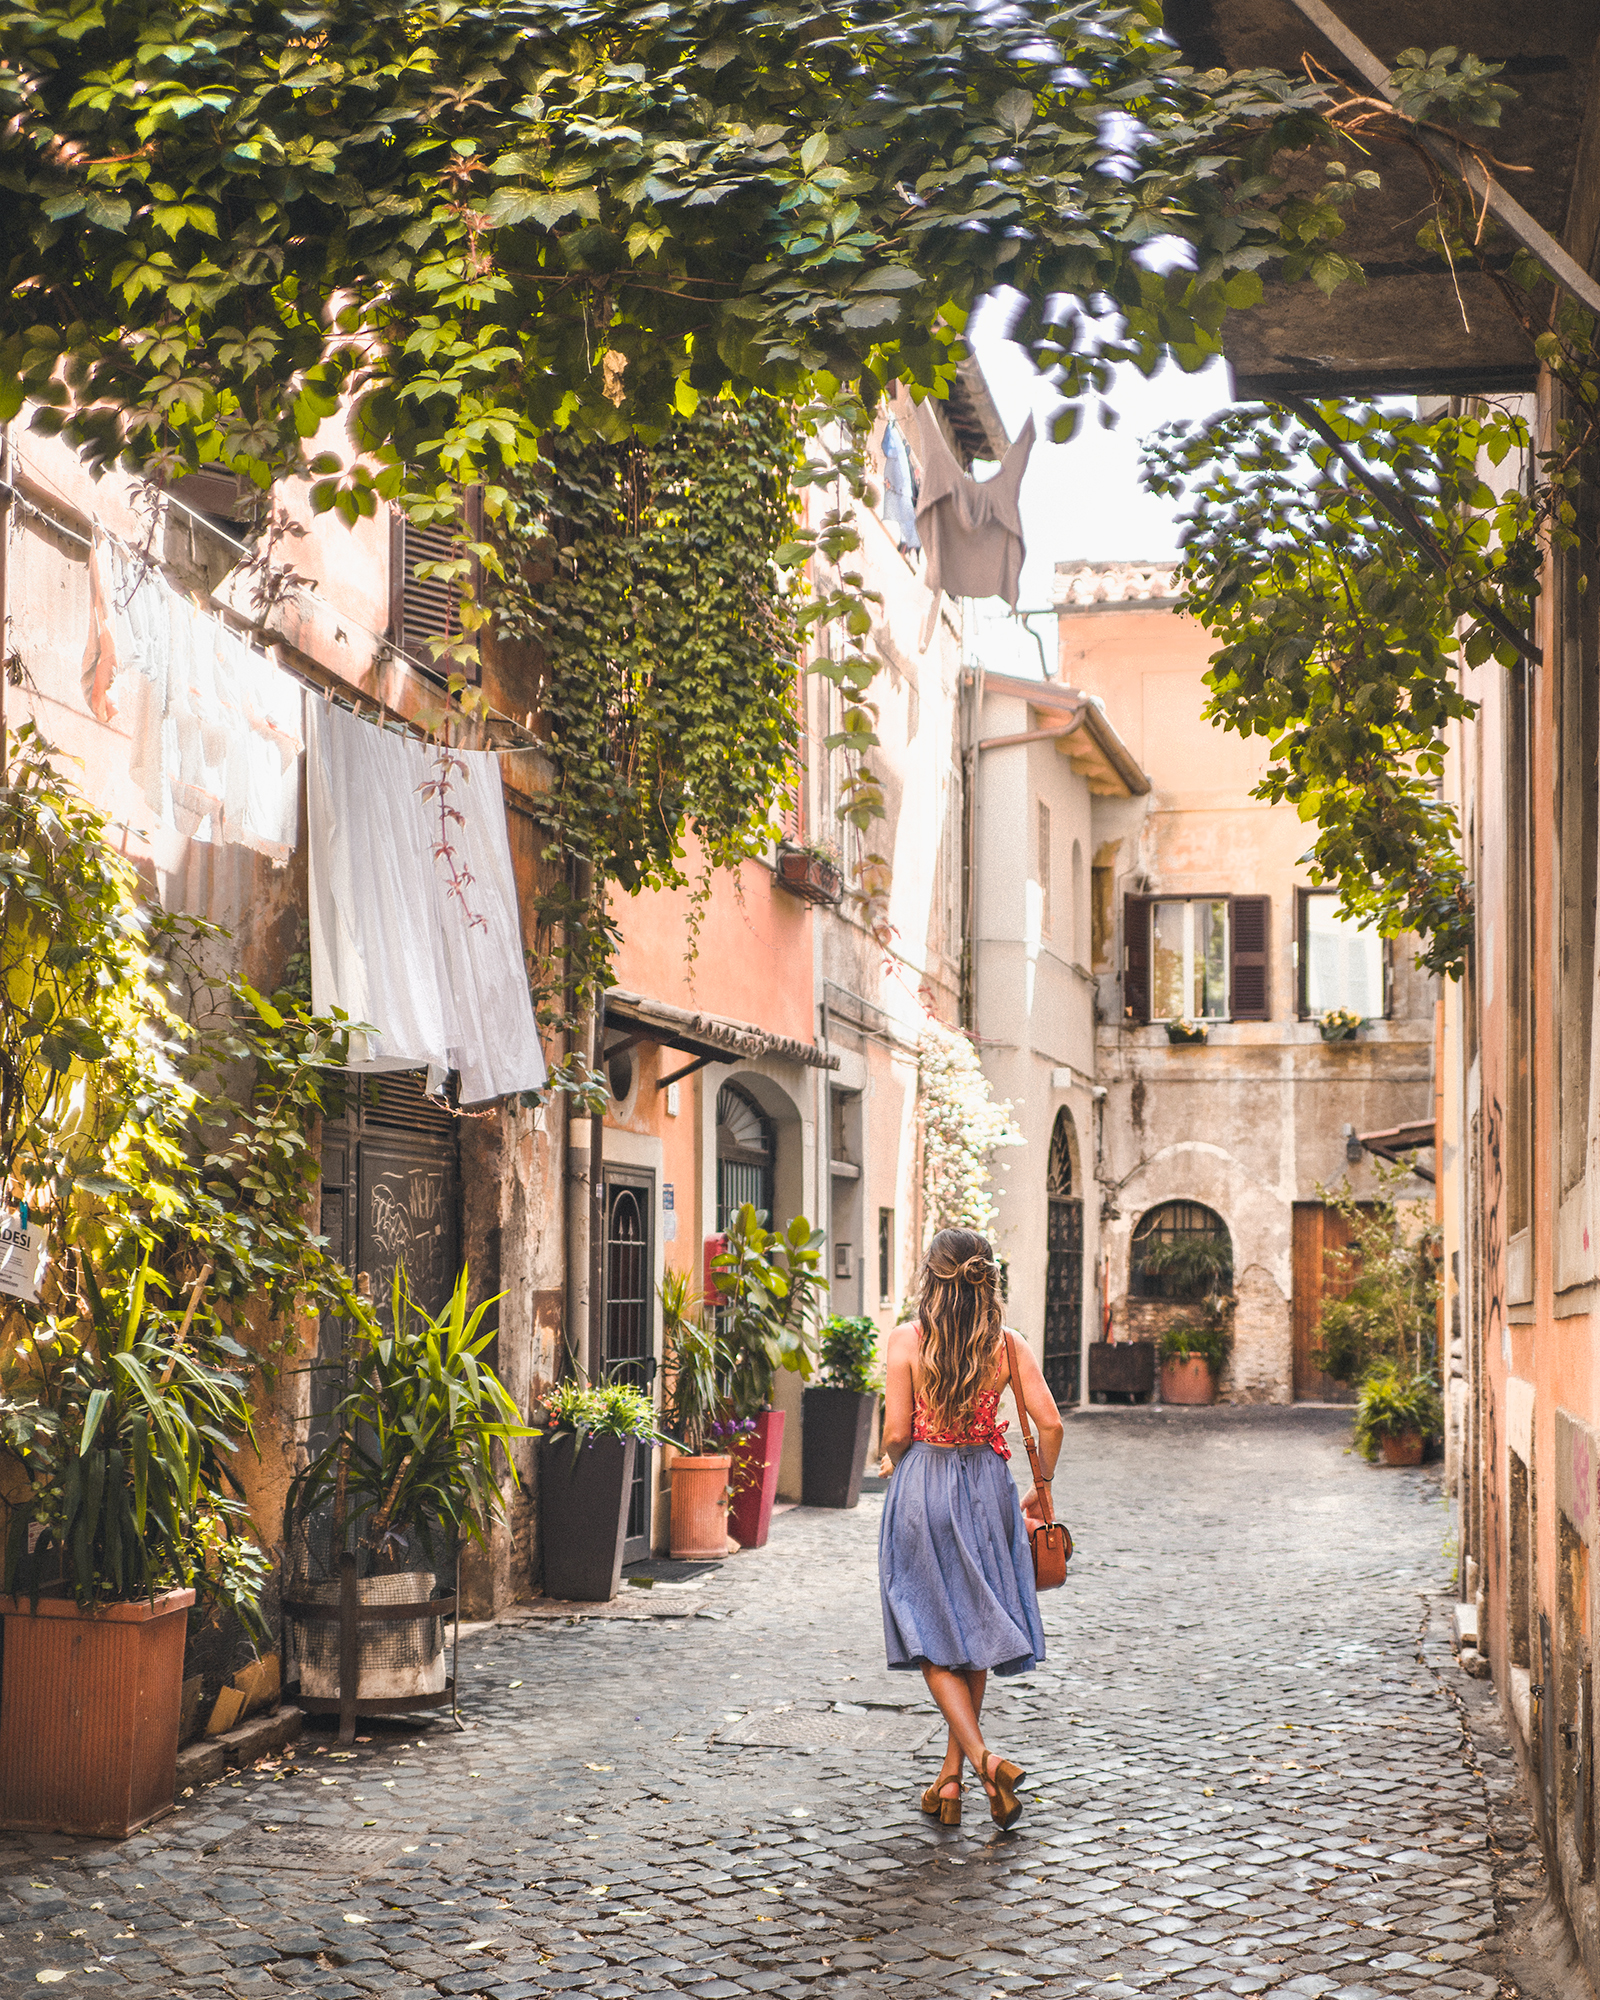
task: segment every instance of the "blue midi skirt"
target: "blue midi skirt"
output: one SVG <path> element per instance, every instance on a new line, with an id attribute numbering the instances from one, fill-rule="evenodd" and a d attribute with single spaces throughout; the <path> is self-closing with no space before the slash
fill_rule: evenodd
<path id="1" fill-rule="evenodd" d="M 880 1531 L 880 1583 L 888 1668 L 895 1671 L 929 1666 L 990 1670 L 1005 1677 L 1030 1670 L 1044 1658 L 1045 1648 L 1030 1553 L 1019 1497 L 1008 1466 L 989 1446 L 937 1446 L 918 1442 L 911 1446 L 890 1477 Z"/>

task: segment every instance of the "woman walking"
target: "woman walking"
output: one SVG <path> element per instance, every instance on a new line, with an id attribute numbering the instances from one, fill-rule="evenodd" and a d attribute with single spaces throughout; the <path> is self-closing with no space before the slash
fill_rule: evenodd
<path id="1" fill-rule="evenodd" d="M 1036 1487 L 1019 1502 L 996 1405 L 1010 1381 L 1037 1427 L 1045 1485 L 1050 1484 L 1064 1434 L 1059 1411 L 1029 1348 L 1002 1326 L 996 1262 L 987 1239 L 962 1228 L 936 1234 L 922 1271 L 917 1319 L 896 1329 L 888 1343 L 883 1473 L 890 1481 L 880 1532 L 880 1580 L 889 1669 L 920 1669 L 949 1729 L 939 1776 L 922 1798 L 922 1810 L 949 1825 L 960 1824 L 963 1764 L 970 1762 L 989 1796 L 991 1816 L 1002 1829 L 1013 1825 L 1023 1809 L 1015 1791 L 1026 1772 L 987 1750 L 979 1719 L 988 1675 L 1029 1672 L 1045 1655 L 1026 1522 L 1040 1513 Z"/>

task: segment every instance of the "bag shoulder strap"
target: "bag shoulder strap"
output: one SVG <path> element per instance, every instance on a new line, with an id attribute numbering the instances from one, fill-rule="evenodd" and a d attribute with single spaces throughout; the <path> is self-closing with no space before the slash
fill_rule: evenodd
<path id="1" fill-rule="evenodd" d="M 1039 1503 L 1042 1518 L 1046 1524 L 1054 1521 L 1052 1489 L 1043 1476 L 1034 1434 L 1030 1426 L 1025 1399 L 1018 1383 L 1013 1349 L 1014 1335 L 1007 1330 L 1003 1330 L 1008 1378 L 1033 1476 L 1036 1497 Z"/>

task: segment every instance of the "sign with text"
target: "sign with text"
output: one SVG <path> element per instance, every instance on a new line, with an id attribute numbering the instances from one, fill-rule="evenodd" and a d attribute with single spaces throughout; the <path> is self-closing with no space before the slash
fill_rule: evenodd
<path id="1" fill-rule="evenodd" d="M 0 1207 L 0 1294 L 36 1304 L 46 1258 L 46 1231 L 44 1225 L 34 1217 L 24 1222 L 22 1211 Z"/>

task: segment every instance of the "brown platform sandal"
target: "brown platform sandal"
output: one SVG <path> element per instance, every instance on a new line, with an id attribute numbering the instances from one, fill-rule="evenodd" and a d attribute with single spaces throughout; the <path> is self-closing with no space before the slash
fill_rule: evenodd
<path id="1" fill-rule="evenodd" d="M 940 1779 L 922 1794 L 921 1809 L 924 1814 L 937 1819 L 947 1826 L 959 1826 L 961 1822 L 962 1806 L 960 1781 L 952 1776 Z M 951 1783 L 957 1783 L 957 1793 L 953 1798 L 944 1795 L 943 1787 Z"/>
<path id="2" fill-rule="evenodd" d="M 989 1796 L 991 1816 L 995 1824 L 1003 1830 L 1009 1829 L 1021 1815 L 1023 1805 L 1014 1788 L 1027 1777 L 1023 1769 L 986 1751 L 979 1774 L 987 1788 L 993 1784 Z"/>

